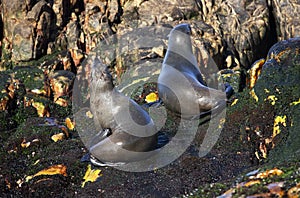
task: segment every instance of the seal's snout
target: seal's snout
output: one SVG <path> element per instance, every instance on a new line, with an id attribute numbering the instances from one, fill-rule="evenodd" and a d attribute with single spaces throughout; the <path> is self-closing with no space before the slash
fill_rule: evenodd
<path id="1" fill-rule="evenodd" d="M 180 24 L 173 28 L 175 29 L 172 30 L 176 31 L 180 31 L 178 32 L 184 33 L 190 36 L 191 34 L 192 36 L 192 29 L 190 25 L 186 23 L 182 23 L 184 24 Z"/>

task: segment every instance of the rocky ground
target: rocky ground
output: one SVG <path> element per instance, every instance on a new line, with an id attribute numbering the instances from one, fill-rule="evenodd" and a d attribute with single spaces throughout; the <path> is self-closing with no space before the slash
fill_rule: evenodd
<path id="1" fill-rule="evenodd" d="M 25 3 L 15 0 L 1 0 L 0 37 L 1 41 L 0 104 L 0 197 L 7 197 L 150 197 L 218 197 L 300 197 L 300 157 L 299 120 L 300 94 L 299 85 L 300 59 L 299 20 L 297 20 L 300 4 L 296 1 L 228 1 L 224 0 L 212 1 L 206 0 L 188 1 L 125 0 L 89 1 L 29 1 Z M 206 81 L 214 71 L 206 65 L 215 65 L 224 79 L 233 86 L 235 93 L 226 109 L 226 120 L 217 142 L 209 153 L 199 158 L 197 154 L 209 126 L 209 122 L 200 125 L 194 141 L 182 156 L 167 166 L 149 172 L 137 173 L 126 172 L 108 167 L 91 167 L 98 179 L 94 182 L 83 183 L 89 163 L 80 161 L 87 152 L 74 121 L 74 103 L 81 105 L 88 102 L 88 95 L 85 90 L 76 89 L 78 84 L 88 87 L 88 80 L 90 59 L 97 54 L 110 67 L 119 89 L 139 102 L 144 103 L 145 94 L 141 88 L 142 84 L 157 77 L 167 44 L 167 34 L 171 27 L 183 21 L 192 24 L 194 51 Z M 162 129 L 167 133 L 175 133 L 178 120 L 171 116 Z M 117 47 L 109 44 L 117 39 L 126 39 Z M 155 85 L 149 90 L 146 86 L 146 93 L 155 92 Z M 82 93 L 85 98 L 75 98 Z M 49 170 L 43 173 L 38 171 Z"/>

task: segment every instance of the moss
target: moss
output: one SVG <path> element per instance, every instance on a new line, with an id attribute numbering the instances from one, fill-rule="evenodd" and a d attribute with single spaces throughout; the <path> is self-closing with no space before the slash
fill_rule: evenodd
<path id="1" fill-rule="evenodd" d="M 269 192 L 269 191 L 267 187 L 260 184 L 255 184 L 250 187 L 245 187 L 237 188 L 235 193 L 233 194 L 233 198 L 238 198 L 244 196 L 248 196 L 258 193 L 265 193 Z"/>
<path id="2" fill-rule="evenodd" d="M 38 67 L 45 62 L 51 60 L 55 60 L 60 53 L 63 53 L 59 51 L 56 51 L 51 54 L 45 55 L 40 58 L 36 60 L 23 61 L 14 63 L 14 66 L 25 67 L 31 66 L 34 67 Z"/>
<path id="3" fill-rule="evenodd" d="M 17 66 L 19 67 L 15 67 L 14 70 L 13 69 L 15 75 L 14 78 L 17 79 L 21 80 L 24 84 L 27 90 L 39 89 L 40 90 L 44 88 L 44 75 L 42 70 L 36 67 L 23 67 Z"/>
<path id="4" fill-rule="evenodd" d="M 51 103 L 49 106 L 49 110 L 52 117 L 63 118 L 64 118 L 72 116 L 72 105 L 71 100 L 70 98 L 66 98 L 68 99 L 68 103 L 67 107 L 64 107 L 52 102 Z"/>
<path id="5" fill-rule="evenodd" d="M 13 114 L 11 118 L 8 118 L 17 126 L 18 126 L 24 122 L 27 118 L 32 117 L 38 117 L 37 112 L 35 108 L 31 106 L 25 107 L 21 104 L 16 110 L 14 110 L 12 114 Z"/>

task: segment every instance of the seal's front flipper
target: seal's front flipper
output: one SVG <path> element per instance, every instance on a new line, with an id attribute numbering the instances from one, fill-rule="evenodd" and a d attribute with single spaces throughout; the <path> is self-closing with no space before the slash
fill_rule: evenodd
<path id="1" fill-rule="evenodd" d="M 107 162 L 103 162 L 97 159 L 92 155 L 90 155 L 90 162 L 95 166 L 102 166 L 100 167 L 107 166 L 114 167 L 123 165 L 126 163 L 121 162 L 113 163 Z"/>
<path id="2" fill-rule="evenodd" d="M 110 128 L 107 128 L 100 130 L 98 133 L 89 140 L 89 147 L 91 147 L 96 144 L 103 140 L 113 134 L 112 133 L 112 132 Z"/>
<path id="3" fill-rule="evenodd" d="M 226 98 L 228 99 L 233 95 L 234 91 L 232 87 L 229 83 L 226 83 L 224 84 L 225 88 Z"/>

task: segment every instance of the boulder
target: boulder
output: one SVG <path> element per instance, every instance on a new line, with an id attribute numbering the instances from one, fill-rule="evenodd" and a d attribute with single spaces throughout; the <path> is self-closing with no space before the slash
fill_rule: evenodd
<path id="1" fill-rule="evenodd" d="M 32 1 L 25 3 L 18 1 L 11 1 L 3 0 L 2 3 L 3 23 L 4 27 L 3 28 L 4 38 L 3 43 L 5 51 L 5 54 L 10 56 L 12 61 L 16 62 L 23 61 L 40 58 L 41 56 L 46 54 L 49 42 L 55 38 L 56 34 L 56 17 L 52 9 L 46 1 L 42 0 L 35 3 Z"/>
<path id="2" fill-rule="evenodd" d="M 300 57 L 299 53 L 300 49 L 300 38 L 298 37 L 282 41 L 275 44 L 270 50 L 265 63 L 262 68 L 261 74 L 258 79 L 254 87 L 254 90 L 260 103 L 268 103 L 275 110 L 273 130 L 269 131 L 269 135 L 266 139 L 265 143 L 271 145 L 272 148 L 269 159 L 271 161 L 280 161 L 287 160 L 290 158 L 296 159 L 300 157 L 300 144 L 299 146 L 300 138 L 299 133 L 300 127 L 299 123 L 300 115 L 300 87 L 299 83 L 300 69 Z"/>

